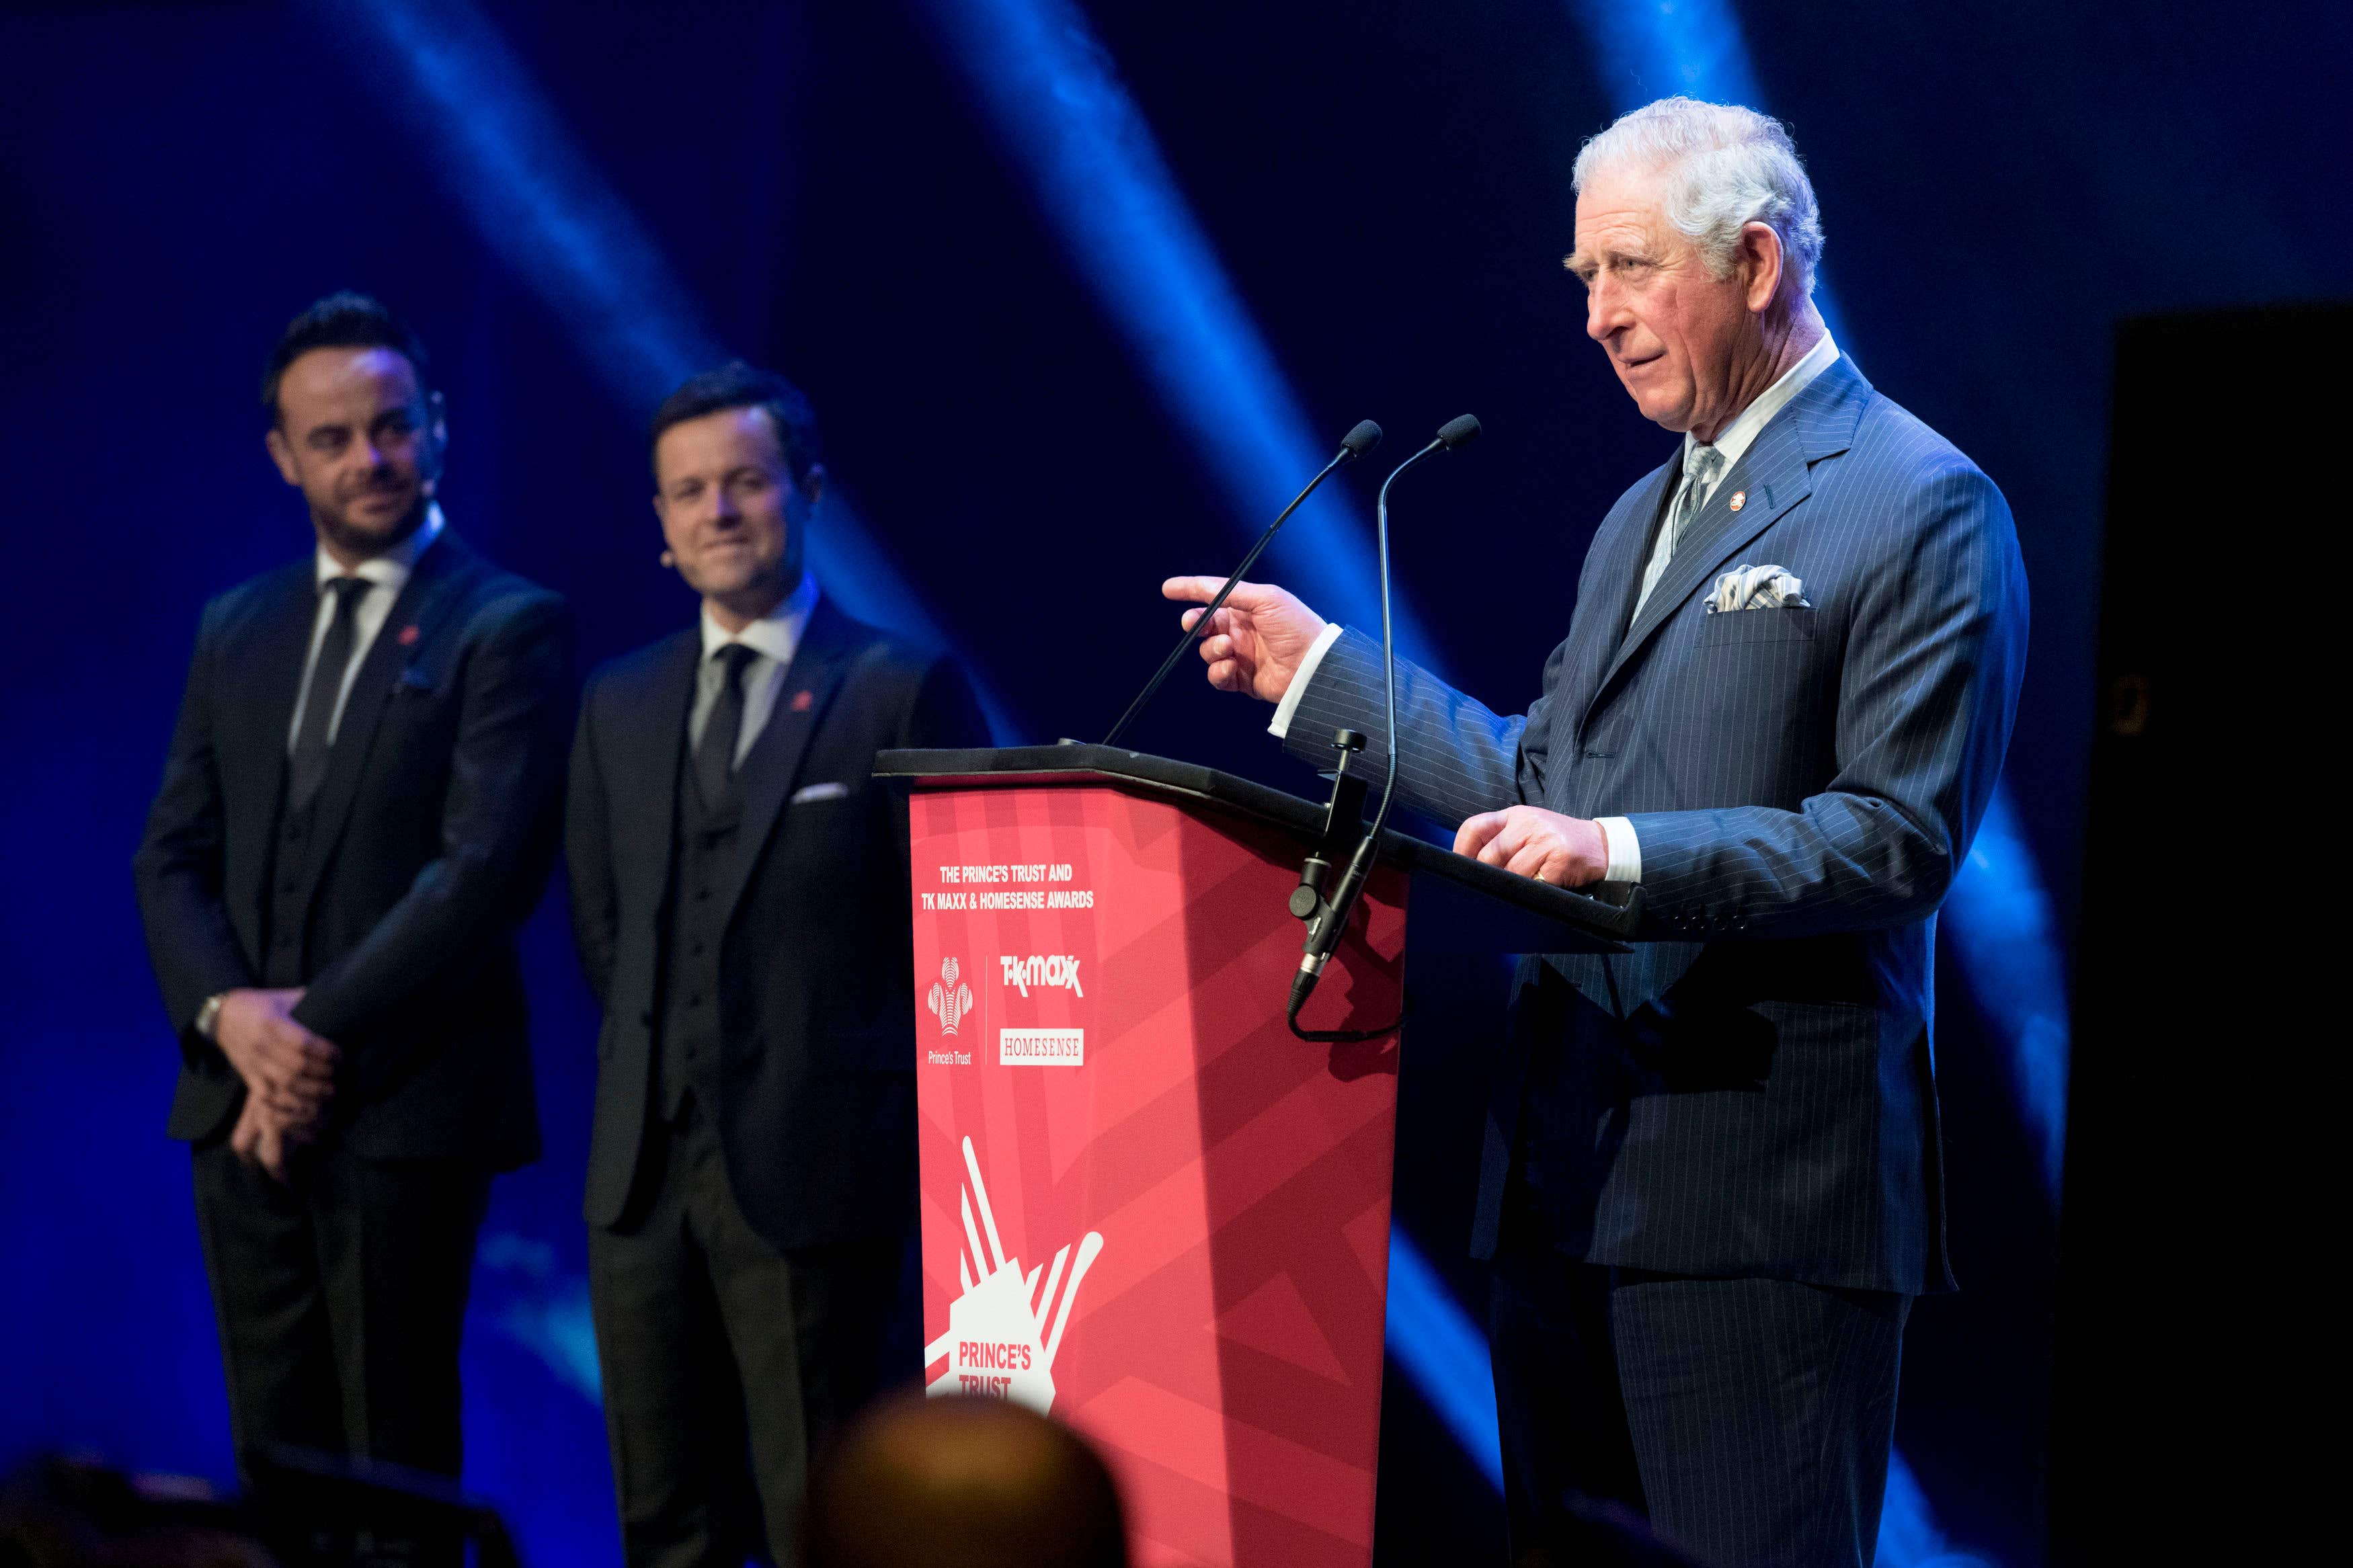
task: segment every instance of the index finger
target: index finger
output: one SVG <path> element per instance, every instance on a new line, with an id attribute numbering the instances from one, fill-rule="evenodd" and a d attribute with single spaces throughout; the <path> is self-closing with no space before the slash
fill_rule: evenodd
<path id="1" fill-rule="evenodd" d="M 1475 815 L 1465 819 L 1459 827 L 1453 847 L 1455 853 L 1474 856 L 1501 832 L 1506 821 L 1506 814 L 1503 812 L 1491 812 Z"/>
<path id="2" fill-rule="evenodd" d="M 1223 576 L 1179 575 L 1165 579 L 1161 591 L 1165 598 L 1204 604 L 1214 598 L 1228 580 Z"/>

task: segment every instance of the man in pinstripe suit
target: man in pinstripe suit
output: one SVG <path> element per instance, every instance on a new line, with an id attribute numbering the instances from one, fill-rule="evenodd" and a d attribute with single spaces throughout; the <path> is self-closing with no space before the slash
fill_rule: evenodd
<path id="1" fill-rule="evenodd" d="M 1630 956 L 1524 960 L 1486 1131 L 1473 1251 L 1493 1262 L 1490 1322 L 1514 1553 L 1561 1548 L 1592 1499 L 1643 1508 L 1660 1529 L 1718 1564 L 1871 1563 L 1894 1421 L 1902 1330 L 1913 1297 L 1949 1288 L 1931 1039 L 1934 920 L 1996 782 L 2013 720 L 2026 636 L 2026 587 L 2007 504 L 1968 458 L 1871 386 L 1831 342 L 1810 294 L 1822 237 L 1813 193 L 1784 129 L 1753 111 L 1672 99 L 1632 112 L 1588 143 L 1577 163 L 1577 247 L 1567 266 L 1588 287 L 1588 331 L 1645 415 L 1683 441 L 1611 509 L 1583 563 L 1572 620 L 1526 715 L 1503 718 L 1419 669 L 1399 666 L 1399 788 L 1417 809 L 1460 826 L 1456 849 L 1556 884 L 1640 883 L 1651 939 Z M 1212 684 L 1280 703 L 1271 728 L 1297 755 L 1323 766 L 1336 726 L 1373 735 L 1365 766 L 1382 763 L 1380 648 L 1269 584 L 1239 587 L 1200 646 Z M 1217 579 L 1176 578 L 1168 596 L 1205 602 Z"/>

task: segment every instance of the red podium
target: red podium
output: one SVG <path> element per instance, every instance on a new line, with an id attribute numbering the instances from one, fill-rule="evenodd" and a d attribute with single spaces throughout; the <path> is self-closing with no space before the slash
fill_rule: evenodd
<path id="1" fill-rule="evenodd" d="M 1285 907 L 1325 808 L 1215 771 L 1107 748 L 1064 745 L 994 751 L 883 752 L 877 772 L 910 784 L 926 1370 L 932 1392 L 1007 1396 L 1063 1419 L 1096 1441 L 1121 1480 L 1140 1563 L 1361 1566 L 1371 1560 L 1398 1039 L 1318 1047 L 1295 1038 L 1282 1018 L 1303 931 Z M 1451 950 L 1599 951 L 1631 931 L 1637 911 L 1523 879 L 1392 834 L 1357 918 L 1301 1021 L 1311 1028 L 1391 1026 L 1401 1014 L 1409 900 L 1420 944 Z"/>

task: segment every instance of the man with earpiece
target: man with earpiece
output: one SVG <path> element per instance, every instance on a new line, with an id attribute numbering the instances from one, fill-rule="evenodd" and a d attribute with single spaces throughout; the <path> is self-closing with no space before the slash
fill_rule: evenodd
<path id="1" fill-rule="evenodd" d="M 566 834 L 576 942 L 604 1016 L 586 1199 L 592 1301 L 626 1554 L 630 1564 L 738 1564 L 763 1552 L 791 1565 L 809 1455 L 878 1391 L 920 1375 L 913 970 L 903 805 L 871 778 L 878 750 L 987 744 L 987 733 L 965 679 L 946 658 L 849 619 L 823 596 L 805 561 L 826 479 L 808 403 L 783 378 L 737 363 L 690 379 L 656 412 L 650 437 L 662 559 L 701 599 L 694 625 L 597 669 L 585 692 L 572 760 Z"/>
<path id="2" fill-rule="evenodd" d="M 196 1215 L 223 1343 L 232 1428 L 241 1468 L 279 1444 L 345 1453 L 456 1477 L 460 1468 L 459 1348 L 475 1244 L 493 1174 L 535 1160 L 540 1148 L 515 931 L 538 900 L 554 854 L 569 681 L 571 619 L 558 596 L 494 566 L 458 539 L 436 501 L 448 431 L 418 340 L 379 302 L 348 292 L 320 300 L 288 326 L 268 364 L 262 395 L 270 458 L 306 503 L 315 543 L 301 558 L 223 593 L 204 608 L 185 694 L 134 870 L 149 948 L 180 1050 L 169 1133 L 192 1143 Z M 455 1562 L 454 1540 L 411 1555 Z"/>

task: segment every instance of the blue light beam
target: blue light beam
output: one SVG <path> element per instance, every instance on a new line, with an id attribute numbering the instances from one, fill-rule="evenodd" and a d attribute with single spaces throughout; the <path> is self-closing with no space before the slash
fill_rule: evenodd
<path id="1" fill-rule="evenodd" d="M 1498 1414 L 1487 1339 L 1451 1296 L 1446 1286 L 1402 1226 L 1392 1224 L 1386 1320 L 1387 1348 L 1463 1450 L 1499 1493 L 1503 1486 Z"/>
<path id="2" fill-rule="evenodd" d="M 1997 791 L 1945 905 L 1942 931 L 1981 1011 L 2010 1045 L 2013 1091 L 2037 1143 L 2046 1190 L 2056 1199 L 2061 1193 L 2065 1138 L 2070 1040 L 2067 994 L 2052 908 L 2012 798 L 2006 789 Z"/>
<path id="3" fill-rule="evenodd" d="M 923 0 L 925 7 L 1008 152 L 1030 181 L 1050 226 L 1168 409 L 1208 456 L 1238 535 L 1250 539 L 1330 457 L 1346 423 L 1315 433 L 1174 179 L 1150 130 L 1080 12 L 1064 0 Z M 1339 490 L 1325 489 L 1301 509 L 1271 552 L 1282 580 L 1327 616 L 1362 626 L 1377 624 L 1377 582 L 1367 527 L 1348 514 Z M 1430 647 L 1398 595 L 1395 620 L 1398 647 L 1425 658 Z"/>
<path id="4" fill-rule="evenodd" d="M 316 5 L 312 13 L 360 62 L 364 79 L 398 87 L 401 104 L 438 152 L 434 162 L 484 245 L 538 296 L 624 410 L 649 410 L 687 376 L 730 358 L 692 306 L 693 297 L 625 202 L 584 158 L 530 73 L 476 8 L 461 0 L 372 0 L 353 6 Z M 838 482 L 829 487 L 809 542 L 810 561 L 828 596 L 849 615 L 946 647 L 950 640 L 861 521 Z M 1005 706 L 985 686 L 977 693 L 991 725 L 1000 737 L 1014 732 Z"/>

